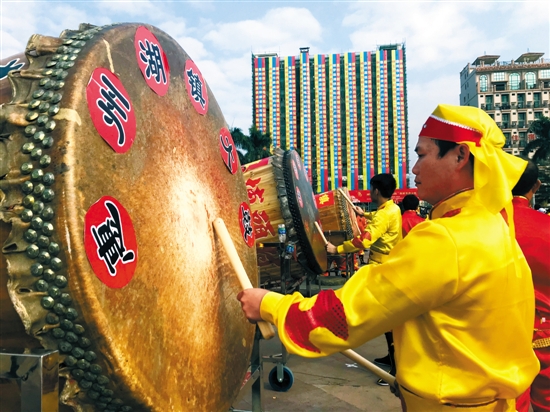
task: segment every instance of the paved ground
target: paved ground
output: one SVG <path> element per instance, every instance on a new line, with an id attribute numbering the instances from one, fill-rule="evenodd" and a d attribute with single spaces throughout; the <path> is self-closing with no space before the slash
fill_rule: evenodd
<path id="1" fill-rule="evenodd" d="M 286 411 L 297 412 L 313 411 L 342 412 L 368 411 L 373 412 L 401 412 L 400 401 L 390 392 L 389 387 L 382 387 L 375 384 L 378 378 L 370 372 L 358 366 L 342 355 L 338 354 L 326 358 L 312 359 L 303 358 L 295 355 L 290 355 L 286 365 L 292 372 L 294 376 L 294 382 L 291 388 L 286 392 L 276 392 L 268 382 L 268 374 L 276 365 L 268 361 L 263 362 L 263 371 L 262 410 L 266 412 Z M 387 352 L 387 346 L 383 335 L 354 350 L 371 362 L 374 358 L 384 356 Z M 233 404 L 234 410 L 252 411 L 252 390 L 248 388 L 240 392 L 239 399 Z M 268 341 L 261 341 L 261 350 L 264 357 L 281 353 L 281 345 L 280 340 L 276 337 Z"/>

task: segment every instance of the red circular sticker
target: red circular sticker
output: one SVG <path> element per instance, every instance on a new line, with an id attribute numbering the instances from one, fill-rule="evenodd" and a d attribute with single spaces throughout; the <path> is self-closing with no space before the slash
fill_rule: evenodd
<path id="1" fill-rule="evenodd" d="M 296 194 L 297 200 L 299 204 L 300 208 L 303 208 L 303 201 L 301 193 L 298 186 L 297 188 L 296 186 Z"/>
<path id="2" fill-rule="evenodd" d="M 201 73 L 196 65 L 192 60 L 188 59 L 186 62 L 184 73 L 185 82 L 188 93 L 194 107 L 200 115 L 204 115 L 208 110 L 208 96 L 206 84 Z"/>
<path id="3" fill-rule="evenodd" d="M 136 269 L 138 257 L 137 240 L 131 219 L 125 208 L 115 199 L 108 196 L 104 196 L 90 207 L 85 216 L 85 228 L 84 239 L 86 254 L 96 276 L 107 286 L 113 288 L 122 288 L 130 282 Z"/>
<path id="4" fill-rule="evenodd" d="M 292 159 L 291 162 L 294 173 L 296 179 L 299 180 L 299 174 L 297 165 L 294 159 Z"/>
<path id="5" fill-rule="evenodd" d="M 254 229 L 252 222 L 252 215 L 251 210 L 249 206 L 246 202 L 242 202 L 239 208 L 239 221 L 241 233 L 245 242 L 249 247 L 253 247 L 255 243 Z"/>
<path id="6" fill-rule="evenodd" d="M 222 158 L 225 164 L 231 173 L 234 174 L 238 171 L 238 157 L 236 147 L 229 131 L 227 128 L 222 128 L 219 133 L 219 147 Z"/>
<path id="7" fill-rule="evenodd" d="M 168 90 L 170 78 L 168 59 L 157 38 L 144 26 L 140 26 L 136 32 L 134 42 L 136 53 L 137 62 L 146 82 L 151 89 L 160 96 L 164 96 Z"/>
<path id="8" fill-rule="evenodd" d="M 134 140 L 136 132 L 136 120 L 134 111 L 128 94 L 117 76 L 108 70 L 103 68 L 96 68 L 94 71 L 86 88 L 86 94 L 89 111 L 94 125 L 101 137 L 118 153 L 124 153 L 130 148 Z"/>

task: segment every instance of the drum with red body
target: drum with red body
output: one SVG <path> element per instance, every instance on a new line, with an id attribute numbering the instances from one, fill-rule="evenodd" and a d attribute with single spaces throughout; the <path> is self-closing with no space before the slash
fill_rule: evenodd
<path id="1" fill-rule="evenodd" d="M 261 286 L 271 289 L 275 289 L 281 286 L 281 251 L 279 247 L 264 247 L 264 243 L 279 243 L 278 226 L 283 223 L 286 229 L 287 253 L 294 248 L 289 264 L 289 277 L 283 280 L 286 284 L 286 291 L 291 292 L 308 276 L 314 277 L 326 270 L 326 251 L 322 237 L 315 227 L 315 222 L 319 220 L 319 213 L 316 205 L 312 188 L 299 155 L 294 150 L 284 151 L 277 148 L 273 156 L 243 166 L 243 172 L 247 188 L 254 226 Z M 288 250 L 288 242 L 291 246 Z"/>
<path id="2" fill-rule="evenodd" d="M 62 386 L 60 401 L 80 411 L 106 410 L 121 411 L 227 411 L 240 389 L 248 367 L 255 329 L 246 321 L 236 297 L 241 288 L 211 224 L 216 217 L 223 218 L 252 284 L 257 284 L 257 264 L 247 193 L 234 145 L 221 111 L 197 66 L 172 37 L 149 25 L 123 24 L 102 27 L 82 25 L 79 30 L 63 32 L 59 38 L 33 35 L 26 49 L 29 67 L 9 72 L 12 98 L 0 108 L 0 235 L 1 311 L 0 346 L 41 347 L 60 350 Z"/>
<path id="3" fill-rule="evenodd" d="M 350 194 L 346 187 L 333 190 L 315 195 L 317 206 L 319 210 L 320 220 L 324 232 L 336 231 L 341 233 L 331 234 L 326 234 L 328 240 L 335 245 L 340 245 L 343 241 L 351 239 L 361 234 L 356 217 L 356 214 L 349 202 L 343 197 Z"/>

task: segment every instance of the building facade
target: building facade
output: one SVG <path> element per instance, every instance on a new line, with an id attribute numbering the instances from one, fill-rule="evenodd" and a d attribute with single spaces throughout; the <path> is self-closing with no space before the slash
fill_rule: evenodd
<path id="1" fill-rule="evenodd" d="M 461 86 L 460 101 L 461 105 L 475 106 L 484 110 L 492 117 L 503 132 L 506 138 L 505 150 L 515 155 L 519 155 L 528 142 L 535 138 L 534 134 L 528 133 L 528 128 L 533 121 L 543 116 L 550 117 L 549 110 L 550 84 L 550 59 L 543 59 L 544 53 L 524 53 L 515 60 L 509 61 L 499 61 L 500 55 L 485 55 L 477 58 L 472 64 L 468 64 L 460 73 Z"/>
<path id="2" fill-rule="evenodd" d="M 379 47 L 376 51 L 369 52 L 311 55 L 308 48 L 301 48 L 298 56 L 279 57 L 275 54 L 252 55 L 253 101 L 253 124 L 257 129 L 270 134 L 273 148 L 296 149 L 300 154 L 315 192 L 319 193 L 345 186 L 352 190 L 368 190 L 371 176 L 380 173 L 391 173 L 395 175 L 399 188 L 407 188 L 408 154 L 406 71 L 406 60 L 404 44 Z"/>

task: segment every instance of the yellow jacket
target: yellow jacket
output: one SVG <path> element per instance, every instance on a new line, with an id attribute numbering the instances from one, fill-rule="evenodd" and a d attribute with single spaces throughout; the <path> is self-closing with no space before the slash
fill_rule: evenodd
<path id="1" fill-rule="evenodd" d="M 466 191 L 447 199 L 432 210 L 431 219 L 422 223 L 394 248 L 384 264 L 363 266 L 339 291 L 325 290 L 313 298 L 305 299 L 298 293 L 284 296 L 270 291 L 264 298 L 261 305 L 262 318 L 277 325 L 281 340 L 289 351 L 307 357 L 323 356 L 358 346 L 389 330 L 393 330 L 399 384 L 421 397 L 440 403 L 478 403 L 497 399 L 514 399 L 528 387 L 538 372 L 539 365 L 531 347 L 531 326 L 534 320 L 534 293 L 530 270 L 516 242 L 511 243 L 509 230 L 501 215 L 490 213 L 472 197 L 472 191 Z"/>
<path id="2" fill-rule="evenodd" d="M 365 231 L 370 234 L 370 239 L 366 238 L 363 234 L 343 243 L 337 247 L 339 253 L 352 253 L 364 249 L 370 249 L 386 256 L 402 237 L 401 224 L 401 215 L 400 208 L 391 199 L 378 207 L 377 211 L 369 216 L 369 221 Z"/>

